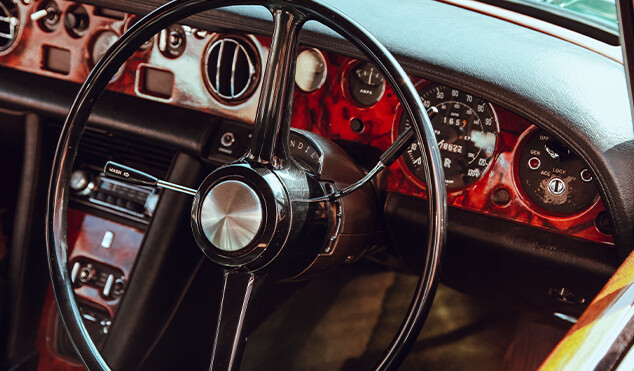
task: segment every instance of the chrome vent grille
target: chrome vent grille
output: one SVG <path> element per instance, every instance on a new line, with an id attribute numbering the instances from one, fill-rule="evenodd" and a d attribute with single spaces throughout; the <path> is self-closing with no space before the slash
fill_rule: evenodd
<path id="1" fill-rule="evenodd" d="M 16 4 L 10 0 L 0 0 L 0 52 L 7 49 L 16 41 L 18 33 L 19 21 L 18 10 Z"/>
<path id="2" fill-rule="evenodd" d="M 231 102 L 240 101 L 248 98 L 253 92 L 257 85 L 259 66 L 259 61 L 257 49 L 246 39 L 238 36 L 220 38 L 211 43 L 207 50 L 204 67 L 206 84 L 212 94 L 226 101 Z"/>
<path id="3" fill-rule="evenodd" d="M 146 139 L 88 127 L 84 132 L 81 139 L 75 164 L 92 165 L 99 168 L 103 167 L 107 161 L 115 161 L 138 169 L 161 178 L 167 176 L 175 154 L 173 150 Z M 53 139 L 58 137 L 61 130 L 61 124 L 56 122 L 49 124 L 52 130 Z"/>

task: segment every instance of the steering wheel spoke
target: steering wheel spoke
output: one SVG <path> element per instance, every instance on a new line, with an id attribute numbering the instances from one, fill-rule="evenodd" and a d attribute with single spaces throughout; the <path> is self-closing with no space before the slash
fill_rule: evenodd
<path id="1" fill-rule="evenodd" d="M 306 19 L 305 15 L 293 9 L 278 6 L 270 8 L 274 19 L 274 29 L 268 58 L 266 64 L 262 87 L 262 91 L 259 99 L 250 148 L 246 156 L 250 160 L 265 164 L 271 164 L 275 167 L 280 167 L 289 157 L 288 141 L 290 130 L 290 116 L 291 116 L 297 53 L 299 41 L 299 33 Z"/>
<path id="2" fill-rule="evenodd" d="M 212 349 L 212 355 L 210 365 L 210 370 L 238 370 L 246 341 L 245 329 L 254 307 L 257 297 L 265 285 L 265 280 L 252 272 L 241 272 L 233 270 L 225 270 L 223 274 L 223 285 L 216 329 Z"/>

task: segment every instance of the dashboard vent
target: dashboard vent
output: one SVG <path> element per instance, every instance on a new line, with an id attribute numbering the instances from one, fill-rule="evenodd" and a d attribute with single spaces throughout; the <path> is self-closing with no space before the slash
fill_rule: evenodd
<path id="1" fill-rule="evenodd" d="M 128 135 L 87 127 L 81 139 L 75 164 L 91 165 L 101 169 L 107 161 L 115 161 L 133 167 L 157 177 L 165 179 L 170 169 L 175 152 L 167 147 L 145 139 Z M 61 123 L 50 123 L 56 138 L 61 131 Z"/>
<path id="2" fill-rule="evenodd" d="M 228 103 L 242 101 L 250 97 L 257 85 L 259 72 L 259 61 L 257 49 L 249 40 L 237 35 L 218 38 L 209 45 L 204 62 L 205 83 L 213 95 Z"/>
<path id="3" fill-rule="evenodd" d="M 16 40 L 18 35 L 19 19 L 18 9 L 16 3 L 10 0 L 0 0 L 0 52 L 4 51 L 10 48 Z"/>

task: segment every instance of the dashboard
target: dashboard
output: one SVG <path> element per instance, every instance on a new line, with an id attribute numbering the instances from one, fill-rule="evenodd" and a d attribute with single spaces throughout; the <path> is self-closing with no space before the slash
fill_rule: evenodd
<path id="1" fill-rule="evenodd" d="M 589 169 L 564 145 L 521 117 L 472 93 L 412 76 L 426 107 L 436 107 L 440 111 L 432 120 L 443 157 L 450 206 L 498 217 L 543 229 L 613 245 L 608 218 Z M 214 114 L 246 124 L 253 123 L 259 93 L 262 67 L 267 56 L 270 38 L 248 34 L 216 33 L 175 24 L 143 45 L 114 77 L 107 89 L 125 94 Z M 294 100 L 293 127 L 310 131 L 334 141 L 349 141 L 383 151 L 409 124 L 390 88 L 371 64 L 352 58 L 305 47 L 299 54 L 296 92 Z M 3 65 L 30 72 L 76 82 L 83 82 L 92 67 L 110 45 L 139 18 L 133 15 L 65 1 L 45 1 L 32 5 L 18 4 L 6 12 L 21 20 L 12 32 L 20 42 L 6 44 L 0 60 Z M 425 198 L 420 154 L 414 142 L 399 161 L 389 169 L 387 190 Z M 248 142 L 249 128 L 224 126 L 220 141 L 213 149 L 221 160 L 230 160 L 242 154 Z"/>
<path id="2" fill-rule="evenodd" d="M 611 222 L 591 163 L 574 148 L 558 139 L 561 135 L 543 122 L 538 125 L 511 100 L 493 99 L 487 89 L 453 84 L 451 78 L 437 73 L 424 74 L 410 63 L 407 71 L 431 117 L 443 161 L 448 192 L 448 206 L 478 221 L 478 230 L 488 229 L 487 217 L 522 226 L 545 239 L 565 237 L 572 250 L 578 242 L 582 255 L 589 251 L 611 262 L 615 244 Z M 150 231 L 157 205 L 164 201 L 165 192 L 153 187 L 132 186 L 107 179 L 101 173 L 102 165 L 116 153 L 120 161 L 162 178 L 177 170 L 177 152 L 162 143 L 90 126 L 83 138 L 71 184 L 72 194 L 68 219 L 71 272 L 86 317 L 99 342 L 104 340 L 120 309 Z M 107 88 L 115 101 L 128 102 L 130 97 L 160 105 L 217 117 L 216 126 L 203 130 L 199 154 L 210 169 L 239 158 L 247 149 L 256 112 L 270 39 L 258 33 L 223 27 L 209 29 L 184 24 L 171 26 L 146 42 L 116 73 Z M 395 95 L 373 65 L 351 53 L 313 45 L 299 47 L 290 146 L 293 157 L 310 171 L 318 173 L 324 154 L 309 133 L 316 134 L 339 145 L 365 170 L 369 170 L 388 147 L 410 124 Z M 81 84 L 110 45 L 140 18 L 135 14 L 64 0 L 0 0 L 0 66 L 56 80 Z M 380 198 L 398 194 L 417 201 L 426 199 L 421 153 L 411 142 L 401 157 L 374 182 Z M 40 323 L 38 339 L 42 352 L 41 369 L 64 363 L 78 364 L 60 326 L 50 291 Z M 547 287 L 539 287 L 540 295 L 552 297 L 560 304 L 585 304 L 576 293 L 549 282 Z M 173 134 L 191 123 L 188 116 L 181 121 L 176 117 L 169 125 Z M 60 121 L 47 123 L 52 133 L 59 133 Z M 416 216 L 425 214 L 424 207 L 415 210 Z M 151 112 L 140 112 L 142 116 L 154 117 Z M 567 277 L 564 282 L 575 282 L 574 277 Z"/>

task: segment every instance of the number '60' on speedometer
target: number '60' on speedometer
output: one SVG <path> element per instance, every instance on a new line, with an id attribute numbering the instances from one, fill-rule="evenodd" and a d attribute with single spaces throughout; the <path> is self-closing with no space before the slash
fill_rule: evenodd
<path id="1" fill-rule="evenodd" d="M 438 113 L 431 119 L 442 158 L 447 188 L 452 189 L 463 188 L 479 180 L 489 168 L 495 153 L 499 128 L 497 117 L 491 104 L 482 99 L 456 89 L 441 84 L 430 84 L 419 90 L 419 94 L 426 108 L 434 107 L 438 109 Z M 403 156 L 404 163 L 414 176 L 421 180 L 425 178 L 424 169 L 422 165 L 421 153 L 416 141 L 408 147 Z M 399 123 L 399 134 L 411 125 L 409 118 L 406 114 L 402 114 Z"/>

